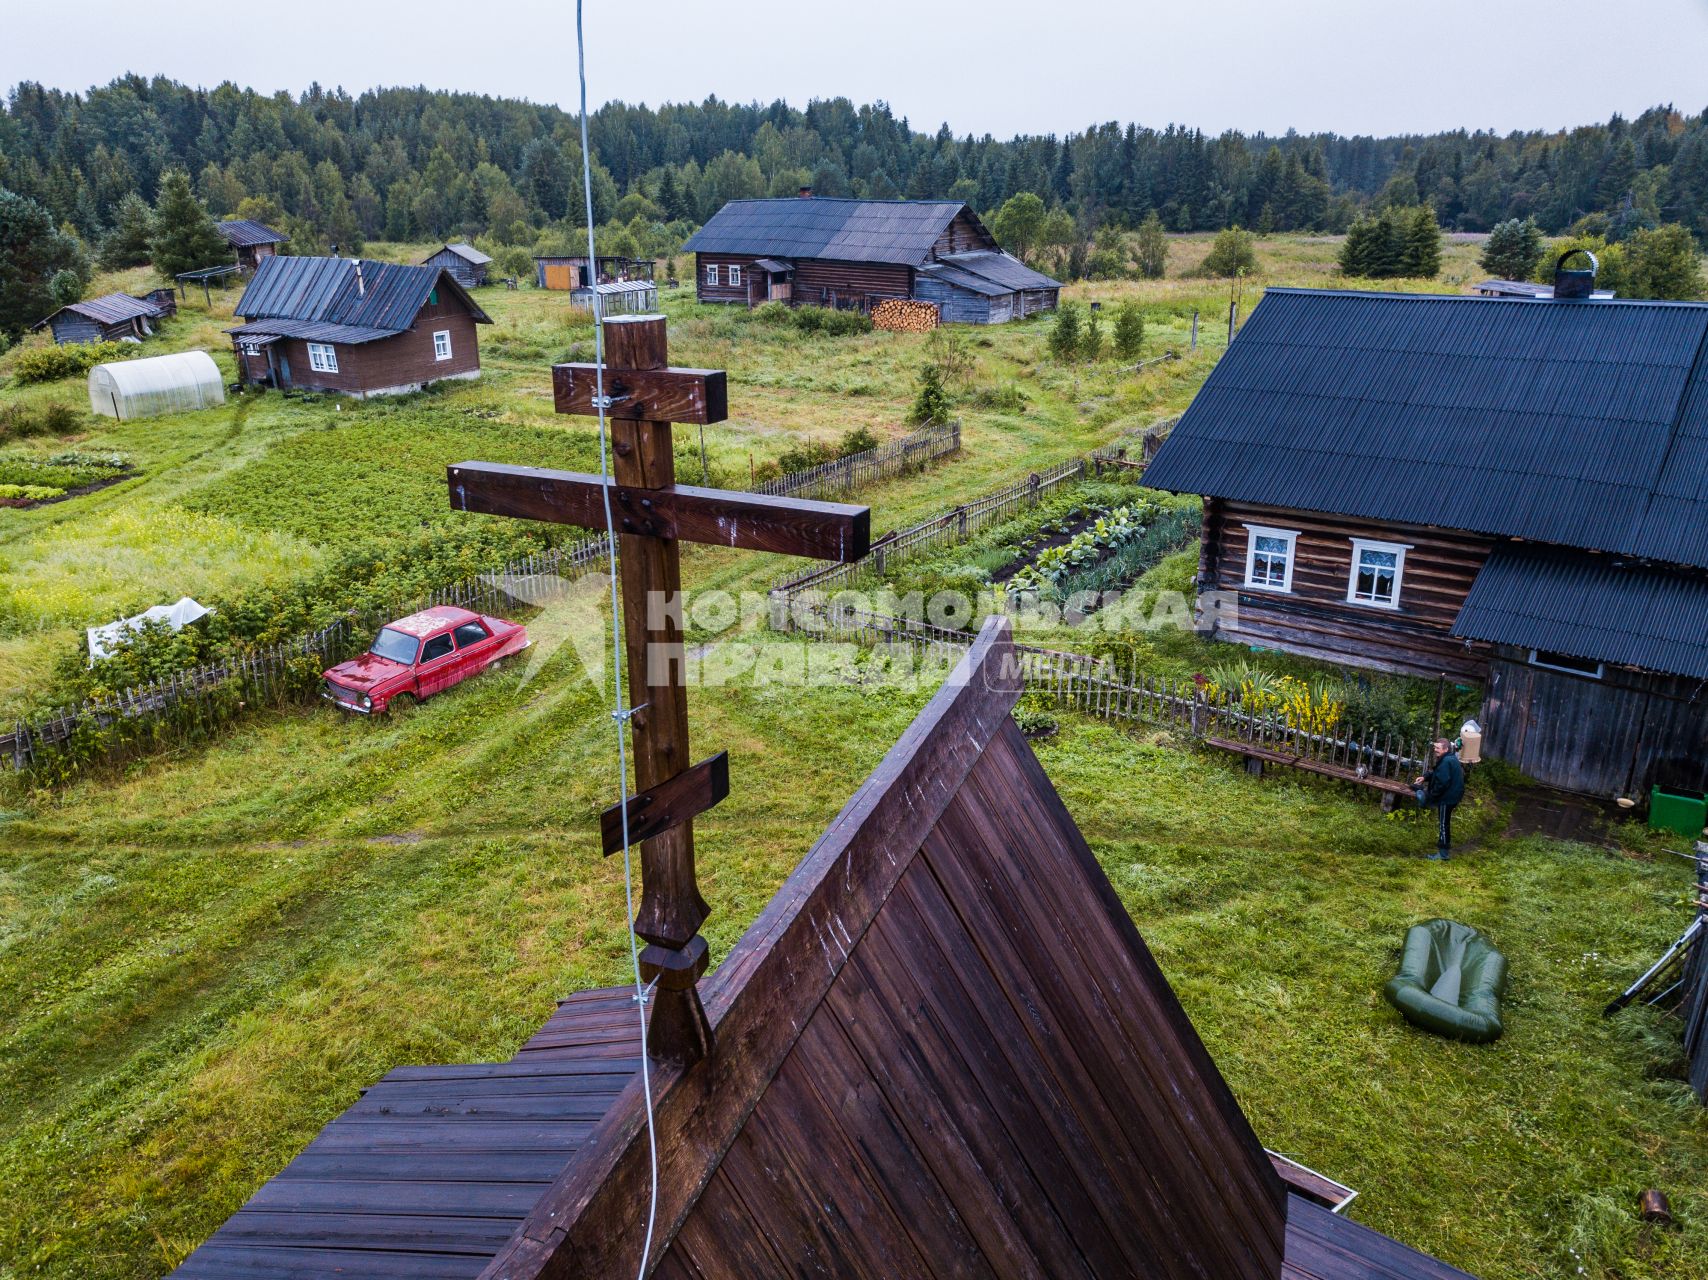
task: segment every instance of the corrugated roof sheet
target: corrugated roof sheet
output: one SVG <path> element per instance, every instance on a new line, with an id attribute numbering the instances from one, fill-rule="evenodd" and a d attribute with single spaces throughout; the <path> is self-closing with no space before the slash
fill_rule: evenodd
<path id="1" fill-rule="evenodd" d="M 982 277 L 940 261 L 926 264 L 917 269 L 921 276 L 936 280 L 988 297 L 1009 296 L 1014 290 Z"/>
<path id="2" fill-rule="evenodd" d="M 1060 282 L 1032 269 L 1008 253 L 988 250 L 945 255 L 939 260 L 1003 286 L 1010 290 L 1060 289 Z"/>
<path id="3" fill-rule="evenodd" d="M 1523 544 L 1505 544 L 1497 547 L 1481 570 L 1454 624 L 1454 633 L 1469 638 L 1570 655 L 1577 658 L 1708 679 L 1708 574 L 1646 565 L 1629 565 L 1610 555 Z"/>
<path id="4" fill-rule="evenodd" d="M 263 260 L 238 303 L 235 312 L 249 322 L 291 320 L 377 331 L 380 336 L 407 331 L 435 288 L 447 288 L 462 298 L 478 322 L 490 320 L 446 270 L 436 266 L 404 265 L 361 260 L 359 287 L 357 261 L 335 257 L 274 257 Z M 331 341 L 369 341 L 365 339 L 323 339 Z"/>
<path id="5" fill-rule="evenodd" d="M 215 225 L 228 243 L 234 247 L 246 247 L 265 244 L 287 243 L 290 238 L 252 219 L 220 221 Z"/>
<path id="6" fill-rule="evenodd" d="M 253 321 L 225 331 L 236 338 L 285 337 L 317 342 L 340 343 L 354 345 L 396 336 L 397 330 L 346 325 L 333 323 L 280 317 Z"/>
<path id="7" fill-rule="evenodd" d="M 83 316 L 98 324 L 109 325 L 140 317 L 155 318 L 162 314 L 162 308 L 154 303 L 122 293 L 112 293 L 64 306 L 32 327 L 41 328 L 66 311 Z"/>
<path id="8" fill-rule="evenodd" d="M 683 245 L 686 251 L 767 255 L 780 257 L 885 263 L 918 266 L 926 261 L 936 240 L 963 209 L 972 215 L 964 203 L 953 201 L 884 201 L 822 198 L 730 201 Z"/>
<path id="9" fill-rule="evenodd" d="M 1270 289 L 1147 470 L 1146 483 L 1163 489 L 1396 522 L 1447 527 L 1708 566 L 1708 372 L 1698 367 L 1708 330 L 1708 305 L 1629 301 L 1551 301 Z"/>

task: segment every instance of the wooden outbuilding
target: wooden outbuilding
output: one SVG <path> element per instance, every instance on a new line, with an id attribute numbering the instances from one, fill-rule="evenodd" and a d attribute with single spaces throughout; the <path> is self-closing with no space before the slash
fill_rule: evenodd
<path id="1" fill-rule="evenodd" d="M 246 273 L 257 269 L 261 262 L 280 253 L 280 246 L 289 242 L 289 237 L 253 220 L 242 219 L 217 222 L 216 226 L 221 235 L 233 249 L 235 264 Z"/>
<path id="2" fill-rule="evenodd" d="M 584 255 L 550 256 L 535 257 L 536 286 L 545 289 L 567 291 L 621 281 L 653 281 L 655 272 L 654 259 L 600 254 L 595 263 Z"/>
<path id="3" fill-rule="evenodd" d="M 480 371 L 477 326 L 491 320 L 447 268 L 328 257 L 278 257 L 264 259 L 235 308 L 245 323 L 230 329 L 241 383 L 363 396 L 409 392 L 440 380 L 477 378 Z"/>
<path id="4" fill-rule="evenodd" d="M 1270 289 L 1145 473 L 1148 484 L 1205 498 L 1199 584 L 1223 639 L 1379 669 L 1486 684 L 1484 749 L 1549 785 L 1601 796 L 1646 797 L 1651 785 L 1708 789 L 1708 450 L 1708 305 L 1595 298 L 1481 298 Z"/>
<path id="5" fill-rule="evenodd" d="M 731 201 L 683 246 L 695 253 L 698 300 L 752 305 L 774 301 L 869 311 L 877 301 L 900 298 L 933 302 L 947 322 L 996 323 L 1056 307 L 1061 285 L 1005 253 L 969 206 L 957 201 L 895 201 L 813 198 Z"/>
<path id="6" fill-rule="evenodd" d="M 488 267 L 492 260 L 490 256 L 464 242 L 446 243 L 439 249 L 422 260 L 420 265 L 438 267 L 448 270 L 466 289 L 484 286 L 488 279 Z"/>
<path id="7" fill-rule="evenodd" d="M 164 316 L 175 314 L 176 302 L 162 302 L 153 294 L 141 298 L 121 293 L 112 293 L 65 306 L 31 326 L 32 330 L 50 327 L 56 344 L 89 343 L 130 339 L 139 340 L 154 333 L 153 323 Z M 171 290 L 163 290 L 165 294 L 170 298 Z"/>

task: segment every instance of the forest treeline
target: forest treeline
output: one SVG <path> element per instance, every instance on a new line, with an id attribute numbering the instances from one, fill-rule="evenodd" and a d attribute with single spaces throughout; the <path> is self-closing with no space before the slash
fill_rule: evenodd
<path id="1" fill-rule="evenodd" d="M 1087 240 L 1101 227 L 1136 227 L 1154 211 L 1166 229 L 1345 230 L 1368 208 L 1430 206 L 1447 229 L 1486 230 L 1509 218 L 1532 218 L 1547 233 L 1565 232 L 1586 218 L 1614 239 L 1659 223 L 1681 223 L 1708 240 L 1708 117 L 1662 108 L 1560 132 L 1464 132 L 1380 138 L 1290 134 L 1278 137 L 1106 123 L 1076 133 L 999 139 L 916 130 L 882 103 L 858 106 L 841 97 L 807 104 L 738 105 L 711 98 L 695 105 L 604 105 L 591 120 L 597 217 L 640 252 L 664 252 L 730 198 L 794 193 L 803 184 L 824 195 L 957 198 L 988 214 L 1022 191 L 1070 213 Z M 93 245 L 115 227 L 127 192 L 152 204 L 169 169 L 187 169 L 200 200 L 217 216 L 274 217 L 292 235 L 294 250 L 460 235 L 536 249 L 569 236 L 579 210 L 580 151 L 576 118 L 552 105 L 416 88 L 263 95 L 228 84 L 207 91 L 165 79 L 128 76 L 82 94 L 20 83 L 0 114 L 0 186 L 40 202 L 57 222 Z"/>

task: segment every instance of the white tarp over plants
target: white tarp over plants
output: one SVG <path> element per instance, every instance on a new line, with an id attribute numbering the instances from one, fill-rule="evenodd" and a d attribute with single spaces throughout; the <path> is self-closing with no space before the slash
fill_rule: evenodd
<path id="1" fill-rule="evenodd" d="M 87 628 L 88 645 L 91 661 L 110 656 L 114 649 L 130 634 L 139 631 L 149 622 L 164 623 L 175 631 L 213 612 L 189 597 L 182 597 L 174 604 L 153 606 L 139 614 L 97 627 Z"/>
<path id="2" fill-rule="evenodd" d="M 88 383 L 91 409 L 96 413 L 127 420 L 215 406 L 225 402 L 224 382 L 217 365 L 207 352 L 198 350 L 101 364 L 90 370 Z"/>

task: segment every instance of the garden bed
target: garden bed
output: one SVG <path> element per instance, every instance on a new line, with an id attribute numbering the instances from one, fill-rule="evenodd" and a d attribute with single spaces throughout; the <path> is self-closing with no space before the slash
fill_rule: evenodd
<path id="1" fill-rule="evenodd" d="M 64 501 L 106 488 L 138 474 L 127 458 L 117 454 L 93 454 L 76 451 L 68 451 L 43 459 L 20 456 L 0 456 L 0 507 L 13 509 L 28 508 Z"/>

